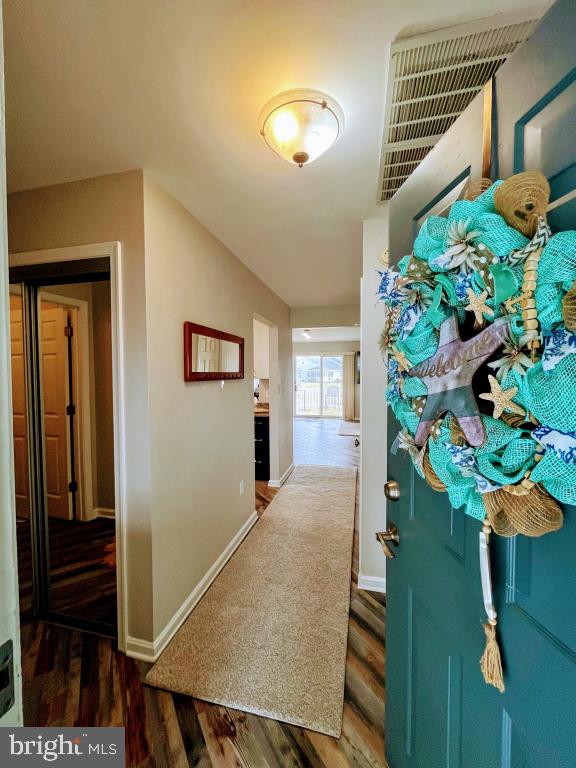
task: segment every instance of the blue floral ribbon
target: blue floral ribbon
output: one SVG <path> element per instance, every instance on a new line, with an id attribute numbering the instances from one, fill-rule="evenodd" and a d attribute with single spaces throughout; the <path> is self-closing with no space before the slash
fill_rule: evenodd
<path id="1" fill-rule="evenodd" d="M 553 453 L 566 464 L 576 464 L 576 432 L 571 432 L 565 433 L 542 424 L 532 431 L 532 437 L 545 448 Z"/>
<path id="2" fill-rule="evenodd" d="M 460 470 L 462 476 L 473 478 L 476 484 L 476 490 L 480 493 L 485 493 L 497 490 L 502 487 L 500 484 L 494 483 L 481 474 L 476 459 L 473 448 L 469 446 L 461 446 L 450 443 L 446 443 L 446 448 L 454 465 Z"/>
<path id="3" fill-rule="evenodd" d="M 560 326 L 544 336 L 544 349 L 542 359 L 542 369 L 547 372 L 553 370 L 564 357 L 571 354 L 576 354 L 576 333 L 570 331 L 563 326 Z"/>

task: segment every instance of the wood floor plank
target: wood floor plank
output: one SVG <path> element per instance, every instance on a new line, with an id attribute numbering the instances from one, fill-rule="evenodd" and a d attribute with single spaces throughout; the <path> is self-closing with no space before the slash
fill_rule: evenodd
<path id="1" fill-rule="evenodd" d="M 350 649 L 347 656 L 346 679 L 345 688 L 346 698 L 354 703 L 363 713 L 366 719 L 377 730 L 384 719 L 384 686 L 365 664 L 353 653 Z"/>
<path id="2" fill-rule="evenodd" d="M 274 750 L 268 738 L 268 734 L 263 724 L 265 719 L 233 709 L 226 708 L 226 712 L 234 726 L 234 734 L 231 738 L 239 755 L 249 768 L 285 768 L 289 766 L 293 768 L 294 764 L 285 760 L 281 750 Z"/>
<path id="3" fill-rule="evenodd" d="M 348 700 L 346 700 L 344 706 L 343 730 L 341 740 L 342 751 L 352 760 L 356 760 L 350 765 L 357 765 L 363 768 L 381 768 L 386 765 L 384 750 L 384 738 L 383 729 L 376 729 L 366 720 L 361 711 Z"/>
<path id="4" fill-rule="evenodd" d="M 237 725 L 230 716 L 226 708 L 195 700 L 195 707 L 209 754 L 211 759 L 213 768 L 268 768 L 263 760 L 249 763 L 239 748 L 237 740 Z"/>
<path id="5" fill-rule="evenodd" d="M 364 628 L 351 613 L 349 623 L 349 632 L 348 639 L 349 645 L 362 660 L 367 664 L 383 679 L 385 671 L 385 658 L 377 638 L 373 637 L 368 630 Z"/>
<path id="6" fill-rule="evenodd" d="M 336 739 L 330 736 L 311 731 L 305 731 L 305 736 L 321 760 L 321 764 L 327 768 L 349 768 L 356 763 L 351 763 L 345 753 L 343 752 L 341 739 Z"/>
<path id="7" fill-rule="evenodd" d="M 119 667 L 121 686 L 124 702 L 124 724 L 128 733 L 126 761 L 127 766 L 140 766 L 152 753 L 152 745 L 148 739 L 147 718 L 143 688 L 140 677 L 138 664 L 133 660 L 121 655 Z"/>
<path id="8" fill-rule="evenodd" d="M 189 697 L 178 694 L 168 694 L 172 698 L 183 742 L 189 765 L 199 768 L 211 768 L 212 764 L 193 699 Z"/>
<path id="9" fill-rule="evenodd" d="M 255 718 L 258 722 L 270 748 L 277 757 L 279 764 L 283 768 L 299 768 L 304 765 L 311 767 L 322 766 L 320 759 L 305 735 L 306 733 L 303 729 L 288 726 L 287 724 L 266 718 Z M 294 738 L 295 731 L 302 735 L 301 739 Z"/>
<path id="10" fill-rule="evenodd" d="M 385 640 L 385 623 L 382 608 L 379 604 L 371 604 L 366 597 L 368 593 L 357 589 L 353 583 L 351 591 L 351 610 L 356 620 L 364 626 L 375 637 L 384 644 Z M 378 610 L 374 606 L 378 605 Z"/>
<path id="11" fill-rule="evenodd" d="M 176 768 L 188 768 L 189 764 L 171 694 L 164 691 L 158 691 L 156 695 L 151 689 L 145 686 L 143 689 L 145 704 L 147 731 L 149 735 L 149 741 L 153 749 L 154 764 L 172 766 Z"/>

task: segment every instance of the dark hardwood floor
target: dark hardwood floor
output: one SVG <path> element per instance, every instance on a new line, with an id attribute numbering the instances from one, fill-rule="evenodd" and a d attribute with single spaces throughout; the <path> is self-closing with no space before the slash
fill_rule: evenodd
<path id="1" fill-rule="evenodd" d="M 115 520 L 100 518 L 84 522 L 71 521 L 50 517 L 48 527 L 50 570 L 49 607 L 52 611 L 82 620 L 93 620 L 115 628 L 117 621 L 115 550 Z M 32 601 L 32 556 L 29 519 L 17 518 L 17 526 L 20 602 L 20 609 L 23 614 L 30 613 Z"/>
<path id="2" fill-rule="evenodd" d="M 358 547 L 355 541 L 352 578 L 343 731 L 340 740 L 289 725 L 152 688 L 141 684 L 145 666 L 120 654 L 111 640 L 32 621 L 26 621 L 22 627 L 25 722 L 30 725 L 123 725 L 127 728 L 127 766 L 142 768 L 367 768 L 384 768 L 385 601 L 383 596 L 358 590 L 356 583 Z M 338 441 L 325 451 L 321 439 L 316 440 L 317 460 L 307 448 L 308 463 L 325 463 L 329 452 L 337 465 L 358 466 L 358 451 L 352 438 L 338 436 Z M 256 484 L 256 507 L 261 514 L 276 493 L 265 484 Z M 308 425 L 308 444 L 313 425 Z"/>

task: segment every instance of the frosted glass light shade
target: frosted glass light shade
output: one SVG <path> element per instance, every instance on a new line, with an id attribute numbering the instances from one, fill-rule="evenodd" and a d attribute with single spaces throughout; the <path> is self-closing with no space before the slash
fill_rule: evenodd
<path id="1" fill-rule="evenodd" d="M 265 105 L 260 116 L 260 133 L 269 147 L 275 152 L 289 162 L 302 166 L 315 160 L 330 148 L 337 140 L 343 128 L 344 116 L 341 107 L 329 96 L 319 91 L 301 90 L 292 90 L 280 94 Z"/>

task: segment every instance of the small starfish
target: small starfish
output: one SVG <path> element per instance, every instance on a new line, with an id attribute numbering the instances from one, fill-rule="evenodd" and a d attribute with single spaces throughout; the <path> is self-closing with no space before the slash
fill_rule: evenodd
<path id="1" fill-rule="evenodd" d="M 525 410 L 520 406 L 512 401 L 512 398 L 516 396 L 518 392 L 518 387 L 513 387 L 504 391 L 495 376 L 489 375 L 488 379 L 491 389 L 490 393 L 483 393 L 479 395 L 480 398 L 493 402 L 494 406 L 493 418 L 497 419 L 501 417 L 505 409 L 519 415 L 525 415 Z"/>
<path id="2" fill-rule="evenodd" d="M 508 299 L 504 302 L 504 306 L 509 314 L 516 314 L 517 312 L 516 305 L 521 304 L 522 300 L 522 295 L 516 295 L 518 296 L 513 296 Z"/>
<path id="3" fill-rule="evenodd" d="M 406 371 L 412 368 L 412 364 L 402 352 L 398 350 L 396 346 L 391 346 L 391 350 L 392 354 L 399 366 L 401 370 Z"/>
<path id="4" fill-rule="evenodd" d="M 474 313 L 476 326 L 482 326 L 484 322 L 483 313 L 484 313 L 491 317 L 494 317 L 494 310 L 487 306 L 486 301 L 488 297 L 488 291 L 483 291 L 479 296 L 469 287 L 467 291 L 469 302 L 468 306 L 465 307 L 466 311 L 470 311 Z"/>
<path id="5" fill-rule="evenodd" d="M 514 314 L 518 311 L 515 308 L 516 305 L 520 305 L 520 309 L 524 309 L 527 300 L 531 298 L 524 293 L 519 294 L 521 295 L 514 296 L 509 298 L 504 304 L 504 305 L 509 314 Z"/>

